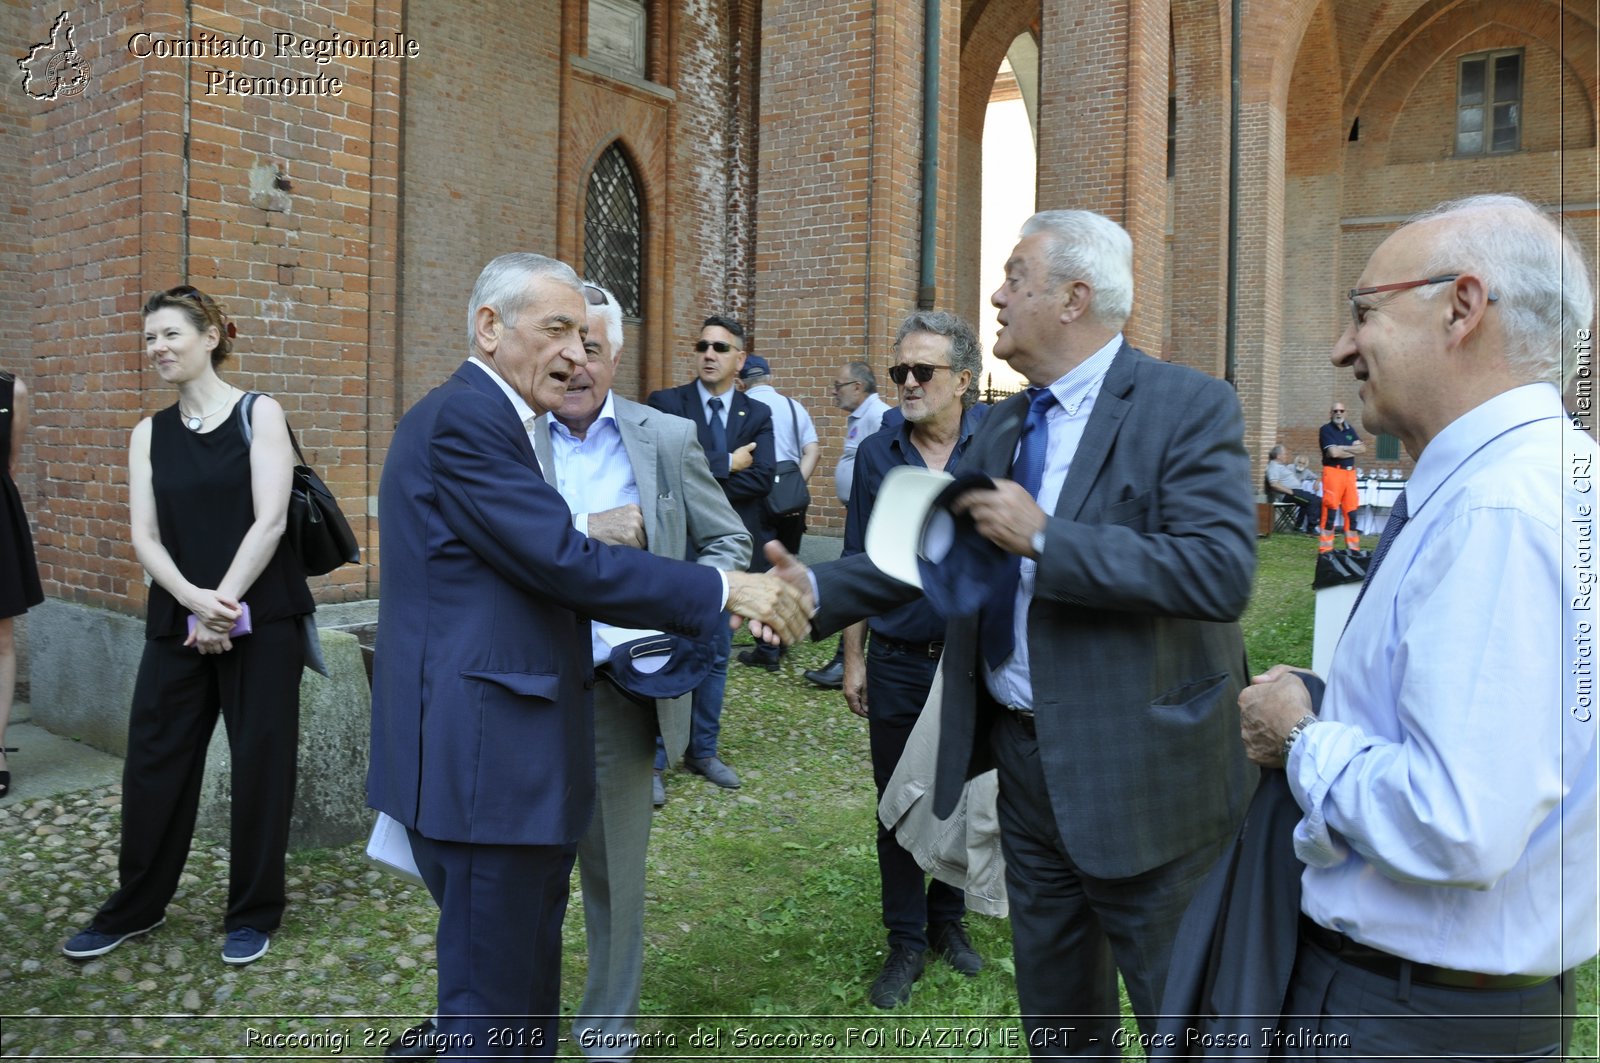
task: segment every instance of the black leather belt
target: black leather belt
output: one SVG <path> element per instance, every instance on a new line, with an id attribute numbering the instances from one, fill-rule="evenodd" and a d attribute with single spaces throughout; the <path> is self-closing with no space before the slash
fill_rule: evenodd
<path id="1" fill-rule="evenodd" d="M 1036 715 L 1034 710 L 1002 703 L 999 708 L 1027 734 L 1032 737 L 1036 737 Z"/>
<path id="2" fill-rule="evenodd" d="M 1449 988 L 1495 990 L 1518 989 L 1538 986 L 1552 980 L 1550 976 L 1516 975 L 1494 975 L 1449 969 L 1408 960 L 1357 942 L 1343 934 L 1323 927 L 1302 915 L 1300 922 L 1301 936 L 1338 956 L 1340 960 L 1369 972 L 1395 980 L 1404 980 L 1408 968 L 1410 982 Z"/>
<path id="3" fill-rule="evenodd" d="M 871 641 L 884 649 L 913 656 L 924 656 L 930 659 L 938 659 L 942 654 L 944 641 L 910 642 L 871 632 Z"/>

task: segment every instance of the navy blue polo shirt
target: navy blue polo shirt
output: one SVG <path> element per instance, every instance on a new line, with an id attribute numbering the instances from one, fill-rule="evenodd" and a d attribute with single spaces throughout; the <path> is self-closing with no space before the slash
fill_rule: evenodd
<path id="1" fill-rule="evenodd" d="M 910 439 L 911 424 L 903 421 L 888 425 L 886 417 L 886 426 L 859 444 L 850 502 L 848 507 L 842 555 L 847 556 L 863 552 L 866 531 L 880 487 L 889 470 L 902 465 L 927 467 L 920 453 Z M 912 643 L 923 643 L 942 640 L 946 622 L 922 597 L 884 614 L 867 619 L 869 631 L 884 637 Z M 991 408 L 980 403 L 964 411 L 959 438 L 945 466 L 945 471 L 955 471 L 977 425 Z"/>
<path id="2" fill-rule="evenodd" d="M 1359 441 L 1359 436 L 1347 420 L 1342 429 L 1331 420 L 1320 429 L 1319 442 L 1322 449 L 1322 464 L 1326 467 L 1349 469 L 1354 467 L 1354 458 L 1330 459 L 1327 455 L 1327 448 L 1331 446 L 1349 446 Z"/>

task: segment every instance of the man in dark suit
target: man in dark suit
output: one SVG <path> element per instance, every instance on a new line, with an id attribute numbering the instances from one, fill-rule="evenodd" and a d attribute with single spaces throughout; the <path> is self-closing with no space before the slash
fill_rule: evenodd
<path id="1" fill-rule="evenodd" d="M 945 635 L 943 714 L 934 808 L 948 816 L 967 777 L 999 767 L 999 806 L 1021 1012 L 1035 1055 L 1116 1053 L 1119 968 L 1144 1031 L 1152 1031 L 1176 927 L 1188 898 L 1236 826 L 1257 777 L 1243 756 L 1235 700 L 1247 673 L 1238 619 L 1248 599 L 1254 570 L 1254 508 L 1239 403 L 1226 383 L 1129 348 L 1120 334 L 1132 302 L 1132 247 L 1125 230 L 1097 214 L 1052 210 L 1030 218 L 993 299 L 1002 326 L 993 349 L 1035 386 L 999 405 L 977 431 L 959 467 L 995 477 L 994 490 L 973 490 L 957 501 L 982 536 L 1020 560 L 977 615 L 951 618 Z M 824 633 L 914 598 L 917 591 L 880 574 L 864 554 L 816 569 L 820 599 L 813 630 Z M 785 558 L 780 571 L 798 581 L 803 569 Z"/>
<path id="2" fill-rule="evenodd" d="M 750 534 L 753 546 L 751 569 L 759 572 L 767 567 L 762 545 L 772 536 L 764 525 L 763 501 L 771 491 L 776 462 L 771 413 L 763 403 L 749 399 L 734 386 L 745 359 L 744 328 L 733 319 L 715 315 L 706 319 L 695 347 L 697 358 L 697 379 L 683 385 L 650 393 L 646 402 L 653 408 L 689 419 L 698 426 L 699 440 L 712 472 Z M 683 766 L 724 788 L 739 788 L 740 778 L 719 757 L 718 742 L 732 632 L 725 627 L 714 643 L 715 656 L 710 674 L 692 696 L 691 729 Z M 656 770 L 666 768 L 666 751 L 658 748 Z"/>
<path id="3" fill-rule="evenodd" d="M 575 846 L 590 820 L 594 786 L 589 625 L 577 614 L 631 626 L 644 625 L 706 639 L 724 627 L 722 612 L 775 618 L 778 631 L 804 629 L 800 596 L 773 593 L 772 581 L 603 545 L 578 533 L 559 494 L 542 478 L 525 426 L 536 414 L 560 406 L 574 368 L 584 365 L 585 305 L 578 278 L 565 264 L 533 254 L 512 254 L 492 261 L 479 277 L 468 309 L 472 357 L 402 417 L 391 442 L 379 492 L 383 567 L 373 689 L 369 803 L 406 827 L 421 875 L 438 905 L 439 1054 L 549 1059 L 555 1055 L 562 925 Z"/>
<path id="4" fill-rule="evenodd" d="M 709 471 L 692 423 L 614 394 L 612 383 L 623 345 L 623 318 L 614 294 L 587 284 L 590 363 L 572 374 L 563 406 L 535 422 L 532 442 L 542 470 L 556 484 L 588 534 L 603 541 L 646 549 L 660 557 L 685 558 L 725 571 L 747 568 L 751 540 Z M 652 819 L 652 765 L 658 731 L 673 756 L 682 755 L 689 732 L 690 697 L 657 699 L 650 708 L 623 694 L 613 682 L 600 682 L 595 687 L 596 811 L 578 850 L 589 964 L 584 996 L 573 1023 L 573 1036 L 588 1059 L 631 1060 L 638 1047 L 637 1021 L 642 980 L 647 849 Z M 593 648 L 598 666 L 609 655 L 606 642 L 597 631 Z"/>

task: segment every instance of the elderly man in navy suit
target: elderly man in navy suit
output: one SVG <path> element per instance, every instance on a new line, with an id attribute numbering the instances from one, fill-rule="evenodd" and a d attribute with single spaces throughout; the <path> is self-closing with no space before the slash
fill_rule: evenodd
<path id="1" fill-rule="evenodd" d="M 383 567 L 373 693 L 369 803 L 406 826 L 422 877 L 438 905 L 439 1014 L 434 1046 L 442 1056 L 554 1057 L 563 920 L 576 844 L 589 822 L 595 793 L 589 618 L 709 638 L 723 627 L 722 612 L 773 621 L 771 631 L 786 638 L 805 629 L 806 602 L 771 578 L 732 573 L 600 543 L 577 532 L 561 495 L 543 479 L 525 426 L 538 414 L 561 406 L 574 370 L 586 364 L 586 313 L 581 284 L 569 266 L 523 252 L 497 257 L 480 275 L 467 310 L 471 357 L 400 419 L 385 462 L 379 496 Z"/>
<path id="2" fill-rule="evenodd" d="M 943 714 L 935 789 L 935 812 L 949 815 L 968 777 L 996 766 L 1018 991 L 1030 1049 L 1037 1056 L 1117 1054 L 1119 969 L 1143 1030 L 1153 1032 L 1177 925 L 1191 895 L 1239 821 L 1258 775 L 1245 759 L 1236 698 L 1247 677 L 1239 617 L 1247 603 L 1255 566 L 1254 511 L 1240 405 L 1227 383 L 1135 351 L 1121 336 L 1133 297 L 1132 243 L 1122 227 L 1090 211 L 1046 211 L 1027 221 L 993 301 L 1002 327 L 992 349 L 1034 386 L 998 406 L 975 433 L 956 471 L 992 476 L 995 488 L 969 491 L 957 502 L 981 535 L 1015 558 L 1013 573 L 973 615 L 949 619 L 944 644 Z M 817 568 L 819 633 L 913 599 L 918 591 L 881 574 L 865 554 Z M 803 585 L 803 568 L 785 557 L 779 570 Z"/>

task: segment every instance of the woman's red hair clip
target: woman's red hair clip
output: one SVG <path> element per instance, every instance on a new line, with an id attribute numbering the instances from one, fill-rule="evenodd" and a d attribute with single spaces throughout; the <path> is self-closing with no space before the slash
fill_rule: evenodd
<path id="1" fill-rule="evenodd" d="M 233 322 L 230 321 L 226 323 L 226 334 L 230 340 L 236 338 L 237 334 L 236 328 Z"/>

